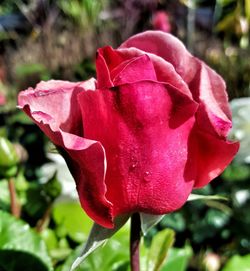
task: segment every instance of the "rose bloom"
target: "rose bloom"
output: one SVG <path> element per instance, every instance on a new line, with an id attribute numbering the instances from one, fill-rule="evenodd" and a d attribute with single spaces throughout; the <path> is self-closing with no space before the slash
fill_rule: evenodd
<path id="1" fill-rule="evenodd" d="M 168 13 L 167 13 L 164 11 L 156 11 L 152 19 L 152 23 L 154 30 L 159 30 L 170 33 L 171 31 L 171 25 Z"/>
<path id="2" fill-rule="evenodd" d="M 224 82 L 221 77 L 201 61 L 191 55 L 180 41 L 171 35 L 160 31 L 149 31 L 131 37 L 117 49 L 108 46 L 98 50 L 96 60 L 97 78 L 77 83 L 53 80 L 39 83 L 35 89 L 30 88 L 20 93 L 18 101 L 19 105 L 34 121 L 62 152 L 74 177 L 82 207 L 95 222 L 107 228 L 112 228 L 115 216 L 137 212 L 160 215 L 175 211 L 185 203 L 193 188 L 201 188 L 220 174 L 231 161 L 239 148 L 239 144 L 227 141 L 226 137 L 231 127 L 231 116 Z"/>
<path id="3" fill-rule="evenodd" d="M 4 95 L 0 93 L 0 105 L 5 105 L 6 103 L 6 99 Z"/>

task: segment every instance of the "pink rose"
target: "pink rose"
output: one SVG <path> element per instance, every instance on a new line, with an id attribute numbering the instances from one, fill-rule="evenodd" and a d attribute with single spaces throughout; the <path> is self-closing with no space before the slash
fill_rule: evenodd
<path id="1" fill-rule="evenodd" d="M 0 105 L 5 105 L 6 103 L 6 99 L 4 95 L 0 93 Z"/>
<path id="2" fill-rule="evenodd" d="M 177 38 L 163 32 L 149 31 L 131 37 L 116 50 L 108 46 L 98 50 L 96 62 L 97 80 L 93 79 L 84 82 L 74 83 L 54 80 L 39 83 L 35 89 L 29 89 L 19 94 L 19 105 L 37 124 L 52 141 L 56 145 L 61 149 L 75 180 L 82 207 L 92 219 L 104 227 L 111 228 L 115 217 L 122 214 L 137 212 L 153 214 L 165 214 L 176 210 L 184 204 L 193 188 L 202 187 L 220 174 L 231 161 L 239 148 L 239 144 L 227 141 L 226 137 L 231 127 L 231 114 L 224 82 L 220 76 L 202 62 L 191 55 Z"/>
<path id="3" fill-rule="evenodd" d="M 171 25 L 168 13 L 167 13 L 164 11 L 156 11 L 152 19 L 152 23 L 154 30 L 159 30 L 170 33 L 171 31 Z"/>

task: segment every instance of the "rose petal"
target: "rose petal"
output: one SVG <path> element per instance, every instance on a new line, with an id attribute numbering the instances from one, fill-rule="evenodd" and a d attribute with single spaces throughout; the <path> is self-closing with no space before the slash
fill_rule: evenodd
<path id="1" fill-rule="evenodd" d="M 96 67 L 97 79 L 98 85 L 97 83 L 97 88 L 106 88 L 113 87 L 114 85 L 112 81 L 111 74 L 112 71 L 118 66 L 126 60 L 118 51 L 109 46 L 108 46 L 98 49 L 96 57 Z"/>
<path id="2" fill-rule="evenodd" d="M 189 89 L 187 85 L 180 76 L 176 72 L 172 64 L 167 62 L 162 58 L 153 54 L 147 53 L 143 51 L 136 48 L 130 48 L 128 49 L 120 47 L 115 50 L 111 47 L 105 47 L 98 50 L 97 58 L 96 62 L 97 72 L 97 76 L 98 84 L 97 88 L 107 88 L 114 87 L 113 80 L 118 73 L 130 62 L 134 59 L 147 54 L 151 60 L 153 64 L 157 80 L 155 81 L 164 82 L 170 84 L 177 88 L 185 94 L 191 97 L 192 96 Z"/>
<path id="3" fill-rule="evenodd" d="M 122 68 L 116 76 L 114 77 L 113 82 L 115 86 L 118 86 L 122 84 L 128 84 L 138 82 L 145 80 L 148 80 L 157 81 L 155 72 L 154 67 L 150 59 L 147 55 L 143 55 L 138 57 L 134 58 Z"/>
<path id="4" fill-rule="evenodd" d="M 190 159 L 188 161 L 185 172 L 189 177 L 190 179 L 194 179 L 196 180 L 194 188 L 200 188 L 204 186 L 223 172 L 224 170 L 232 160 L 237 152 L 239 148 L 239 142 L 230 142 L 223 139 L 217 138 L 207 133 L 202 132 L 198 127 L 194 127 L 194 129 L 189 139 L 189 154 Z M 193 175 L 195 172 L 196 176 Z"/>
<path id="5" fill-rule="evenodd" d="M 194 57 L 188 52 L 183 44 L 176 38 L 170 34 L 164 33 L 160 31 L 148 31 L 132 37 L 122 44 L 120 48 L 131 48 L 135 47 L 145 52 L 151 53 L 161 57 L 173 65 L 176 71 L 184 80 L 188 85 L 196 101 L 203 105 L 203 111 L 198 111 L 205 115 L 206 113 L 208 119 L 210 120 L 211 128 L 218 136 L 226 136 L 230 128 L 231 115 L 224 82 L 222 78 L 206 65 L 202 62 Z M 201 121 L 200 126 L 203 130 L 207 130 L 207 124 Z M 224 125 L 217 125 L 217 121 L 214 123 L 214 117 L 210 116 L 216 116 L 216 120 L 221 119 L 220 123 L 224 122 Z"/>
<path id="6" fill-rule="evenodd" d="M 148 56 L 144 54 L 128 58 L 128 59 L 124 61 L 126 56 L 114 50 L 110 47 L 105 47 L 101 49 L 103 50 L 99 50 L 97 62 L 97 72 L 98 88 L 108 88 L 113 86 L 117 86 L 123 84 L 137 82 L 144 80 L 157 80 L 153 64 Z M 110 64 L 110 58 L 112 59 L 114 56 L 116 61 L 114 61 L 116 65 L 114 63 Z M 105 74 L 105 83 L 102 78 Z M 111 82 L 107 81 L 107 75 Z M 120 60 L 121 62 L 117 61 Z"/>
<path id="7" fill-rule="evenodd" d="M 105 227 L 111 228 L 113 225 L 111 213 L 112 209 L 112 204 L 105 199 L 106 187 L 104 181 L 106 166 L 106 159 L 105 152 L 102 146 L 99 142 L 87 139 L 82 137 L 83 134 L 81 114 L 77 99 L 77 94 L 84 92 L 88 88 L 91 93 L 95 87 L 95 82 L 93 79 L 88 81 L 80 83 L 73 83 L 61 81 L 55 81 L 43 82 L 37 85 L 36 89 L 30 89 L 19 94 L 19 105 L 37 124 L 44 133 L 50 138 L 53 143 L 63 150 L 63 154 L 68 163 L 70 170 L 76 181 L 78 194 L 83 208 L 91 218 Z"/>
<path id="8" fill-rule="evenodd" d="M 231 121 L 231 111 L 229 107 L 228 98 L 225 85 L 223 79 L 205 64 L 197 59 L 197 63 L 199 63 L 200 67 L 192 80 L 189 84 L 190 89 L 197 95 L 196 101 L 199 98 L 200 108 L 199 113 L 197 116 L 197 120 L 199 123 L 200 128 L 209 133 L 214 133 L 220 137 L 226 137 L 228 134 L 232 126 Z M 208 121 L 203 121 L 205 117 Z"/>
<path id="9" fill-rule="evenodd" d="M 95 82 L 92 78 L 91 80 L 81 83 L 74 83 L 66 81 L 55 80 L 51 80 L 47 82 L 41 82 L 37 85 L 35 89 L 30 88 L 26 91 L 20 92 L 18 99 L 18 103 L 19 107 L 23 108 L 26 104 L 30 106 L 30 110 L 37 119 L 37 121 L 47 123 L 48 120 L 52 130 L 57 130 L 60 128 L 65 131 L 81 136 L 83 133 L 81 122 L 81 116 L 80 111 L 77 100 L 76 95 L 86 87 L 86 89 L 90 89 L 94 87 Z M 49 137 L 56 139 L 52 133 Z M 47 115 L 46 119 L 45 119 L 45 114 Z"/>
<path id="10" fill-rule="evenodd" d="M 133 84 L 123 85 L 113 90 L 106 89 L 93 92 L 83 92 L 78 95 L 82 111 L 85 135 L 87 138 L 101 142 L 105 149 L 107 158 L 107 171 L 105 181 L 107 188 L 106 198 L 114 205 L 113 215 L 116 216 L 120 214 L 138 211 L 153 214 L 163 214 L 177 209 L 183 205 L 191 191 L 193 184 L 192 180 L 186 181 L 184 170 L 188 156 L 188 138 L 194 122 L 194 116 L 197 106 L 195 102 L 170 85 L 165 85 L 147 81 Z"/>
<path id="11" fill-rule="evenodd" d="M 123 43 L 119 48 L 136 48 L 141 50 L 145 52 L 151 53 L 158 56 L 162 58 L 166 61 L 172 64 L 178 74 L 183 78 L 185 82 L 189 83 L 192 79 L 196 73 L 197 68 L 197 64 L 185 47 L 179 40 L 172 35 L 161 31 L 147 31 L 133 36 Z"/>

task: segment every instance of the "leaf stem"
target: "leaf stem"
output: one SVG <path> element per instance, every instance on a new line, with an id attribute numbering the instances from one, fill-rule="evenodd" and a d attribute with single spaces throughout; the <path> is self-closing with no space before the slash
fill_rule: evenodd
<path id="1" fill-rule="evenodd" d="M 41 219 L 39 220 L 38 221 L 36 225 L 36 231 L 38 232 L 42 232 L 46 227 L 49 224 L 52 207 L 52 204 L 50 204 L 47 208 Z"/>
<path id="2" fill-rule="evenodd" d="M 15 187 L 14 179 L 12 178 L 11 177 L 8 181 L 8 187 L 10 196 L 11 210 L 12 215 L 18 218 L 20 217 L 20 213 L 21 211 L 19 203 L 17 197 Z"/>
<path id="3" fill-rule="evenodd" d="M 140 271 L 140 254 L 139 250 L 141 234 L 141 226 L 140 217 L 139 213 L 134 213 L 131 218 L 131 222 L 130 241 L 130 261 L 131 271 Z"/>

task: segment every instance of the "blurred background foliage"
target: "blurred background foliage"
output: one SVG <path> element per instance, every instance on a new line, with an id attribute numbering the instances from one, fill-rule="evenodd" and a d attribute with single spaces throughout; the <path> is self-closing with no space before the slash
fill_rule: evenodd
<path id="1" fill-rule="evenodd" d="M 227 197 L 228 201 L 205 200 L 188 202 L 180 211 L 165 216 L 158 225 L 151 229 L 145 237 L 142 246 L 142 270 L 185 271 L 226 271 L 249 270 L 250 262 L 250 195 L 249 191 L 250 169 L 250 141 L 249 98 L 244 99 L 244 109 L 238 99 L 250 96 L 250 46 L 249 42 L 250 0 L 77 0 L 2 0 L 0 6 L 0 271 L 35 270 L 47 270 L 67 271 L 81 248 L 81 244 L 85 242 L 92 223 L 79 206 L 73 182 L 62 159 L 51 144 L 28 118 L 16 108 L 16 98 L 19 91 L 35 85 L 41 80 L 47 80 L 51 78 L 75 81 L 95 76 L 94 56 L 97 48 L 108 44 L 115 47 L 133 34 L 150 29 L 157 29 L 170 32 L 182 40 L 193 54 L 203 59 L 224 77 L 228 87 L 229 98 L 235 100 L 232 104 L 235 129 L 231 136 L 242 141 L 244 149 L 222 175 L 205 188 L 194 193 L 205 195 L 217 194 Z M 128 242 L 129 226 L 127 225 L 112 238 L 103 249 L 98 250 L 85 261 L 78 270 L 99 270 L 116 271 L 129 270 Z"/>

